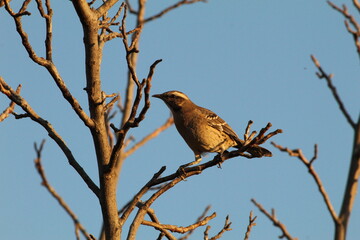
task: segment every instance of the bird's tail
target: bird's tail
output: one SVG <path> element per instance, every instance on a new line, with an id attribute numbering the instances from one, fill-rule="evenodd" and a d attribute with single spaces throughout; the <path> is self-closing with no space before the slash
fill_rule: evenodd
<path id="1" fill-rule="evenodd" d="M 252 155 L 252 156 L 257 157 L 271 157 L 272 155 L 272 153 L 268 150 L 265 148 L 258 146 L 253 146 L 249 148 L 246 151 Z"/>
<path id="2" fill-rule="evenodd" d="M 260 158 L 261 157 L 271 157 L 272 155 L 272 153 L 268 150 L 265 148 L 258 146 L 251 146 L 245 151 L 251 154 L 254 157 Z M 240 144 L 234 147 L 239 148 L 241 148 L 243 146 L 243 142 L 245 141 L 238 139 L 241 141 L 236 141 Z"/>

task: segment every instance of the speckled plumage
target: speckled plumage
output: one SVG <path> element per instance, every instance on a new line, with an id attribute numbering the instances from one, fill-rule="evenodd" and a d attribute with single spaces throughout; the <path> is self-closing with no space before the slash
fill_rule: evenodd
<path id="1" fill-rule="evenodd" d="M 237 135 L 234 131 L 225 121 L 212 111 L 194 104 L 184 93 L 177 91 L 169 91 L 162 94 L 157 94 L 153 96 L 163 100 L 172 112 L 176 128 L 185 141 L 195 154 L 195 161 L 185 165 L 185 166 L 196 164 L 201 161 L 201 154 L 208 152 L 216 152 L 221 154 L 230 147 L 241 147 L 243 141 L 239 139 Z M 254 157 L 271 156 L 271 152 L 258 146 L 256 146 L 249 149 L 248 150 Z"/>

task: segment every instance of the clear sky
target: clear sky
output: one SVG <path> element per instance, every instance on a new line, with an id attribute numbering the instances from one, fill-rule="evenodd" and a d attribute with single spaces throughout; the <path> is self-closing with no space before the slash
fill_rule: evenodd
<path id="1" fill-rule="evenodd" d="M 211 0 L 207 3 L 184 6 L 145 26 L 140 49 L 138 75 L 142 78 L 146 76 L 149 67 L 156 59 L 163 58 L 154 75 L 152 93 L 161 93 L 168 90 L 179 90 L 184 92 L 198 105 L 211 109 L 227 121 L 241 137 L 248 120 L 254 120 L 253 130 L 258 130 L 269 122 L 273 123 L 273 129 L 282 128 L 284 133 L 273 138 L 276 143 L 292 148 L 301 148 L 309 159 L 313 156 L 313 144 L 319 144 L 318 160 L 314 164 L 337 212 L 340 207 L 352 149 L 353 132 L 340 111 L 324 81 L 317 78 L 310 54 L 314 54 L 328 73 L 334 73 L 333 81 L 351 117 L 356 121 L 359 114 L 359 59 L 351 36 L 346 32 L 342 16 L 329 7 L 326 1 L 297 0 L 289 1 L 232 0 L 224 1 Z M 266 142 L 265 146 L 273 152 L 273 158 L 253 159 L 235 158 L 224 163 L 222 169 L 213 168 L 180 184 L 165 194 L 152 206 L 162 223 L 186 226 L 194 222 L 208 204 L 218 215 L 211 223 L 210 235 L 217 234 L 229 213 L 233 231 L 225 233 L 222 239 L 242 239 L 246 229 L 250 210 L 258 217 L 250 239 L 277 239 L 281 232 L 249 201 L 254 198 L 269 210 L 275 207 L 278 218 L 285 224 L 292 235 L 301 239 L 332 239 L 333 223 L 313 180 L 299 160 L 289 157 Z M 43 155 L 43 164 L 50 182 L 72 208 L 88 231 L 97 237 L 101 226 L 101 213 L 98 201 L 67 161 L 63 154 L 40 126 L 28 119 L 16 120 L 11 117 L 0 123 L 1 166 L 0 171 L 0 230 L 2 239 L 74 239 L 74 226 L 69 217 L 43 187 L 33 164 L 35 154 L 32 143 L 47 139 Z M 30 61 L 15 30 L 14 23 L 2 7 L 0 13 L 0 74 L 14 89 L 20 82 L 23 86 L 21 94 L 43 118 L 47 119 L 63 137 L 79 162 L 97 183 L 96 159 L 89 132 L 62 97 L 48 73 L 42 68 Z M 165 174 L 173 173 L 180 165 L 193 160 L 193 154 L 178 134 L 172 127 L 127 159 L 121 176 L 118 193 L 119 207 L 124 204 L 164 165 L 168 166 Z M 83 89 L 85 85 L 84 54 L 81 26 L 70 1 L 52 1 L 54 13 L 54 61 L 71 92 L 87 111 L 87 99 Z M 122 42 L 118 39 L 106 44 L 102 69 L 103 88 L 107 93 L 124 92 L 126 67 Z M 152 99 L 152 105 L 141 127 L 130 132 L 137 141 L 163 123 L 170 114 L 166 106 L 158 99 Z M 30 10 L 33 14 L 22 19 L 37 55 L 44 56 L 44 24 L 37 13 L 33 1 Z M 348 231 L 348 239 L 358 239 L 360 235 L 360 200 L 357 196 Z M 148 1 L 147 16 L 153 15 L 174 1 Z M 156 239 L 158 233 L 149 227 L 142 226 L 137 239 Z M 351 13 L 358 14 L 349 1 L 341 0 L 334 3 L 348 5 Z M 4 96 L 0 96 L 0 110 L 5 109 L 9 102 Z M 191 239 L 202 239 L 204 228 L 199 228 Z M 212 160 L 213 154 L 209 154 L 202 161 Z M 16 108 L 16 113 L 22 113 L 22 109 Z M 133 25 L 129 18 L 129 30 Z"/>

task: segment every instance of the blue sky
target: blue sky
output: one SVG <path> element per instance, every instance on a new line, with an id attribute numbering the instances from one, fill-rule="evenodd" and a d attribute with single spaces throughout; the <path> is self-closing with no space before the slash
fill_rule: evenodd
<path id="1" fill-rule="evenodd" d="M 339 109 L 324 81 L 317 78 L 310 54 L 314 54 L 328 73 L 334 73 L 333 81 L 352 118 L 356 121 L 359 113 L 358 92 L 360 88 L 359 75 L 359 60 L 351 36 L 346 32 L 342 16 L 329 7 L 326 1 L 283 1 L 235 0 L 211 1 L 182 7 L 145 26 L 141 42 L 138 66 L 138 77 L 145 77 L 151 64 L 157 59 L 163 59 L 154 75 L 152 93 L 159 93 L 169 90 L 182 90 L 198 105 L 211 109 L 227 121 L 241 137 L 248 120 L 254 120 L 253 130 L 258 130 L 269 122 L 273 123 L 273 129 L 282 128 L 284 133 L 273 138 L 276 143 L 292 148 L 302 148 L 308 159 L 312 157 L 314 143 L 319 144 L 319 156 L 314 165 L 338 213 L 340 207 L 352 148 L 353 133 Z M 258 217 L 250 239 L 276 239 L 281 233 L 255 207 L 249 200 L 254 198 L 269 210 L 275 208 L 279 219 L 285 224 L 292 235 L 301 239 L 332 239 L 333 223 L 314 182 L 304 166 L 297 159 L 289 157 L 265 143 L 275 156 L 269 158 L 252 160 L 237 158 L 226 162 L 221 169 L 213 168 L 180 184 L 164 195 L 152 206 L 162 223 L 184 226 L 191 224 L 209 203 L 218 216 L 211 223 L 210 235 L 215 235 L 224 223 L 226 215 L 230 215 L 233 231 L 225 233 L 222 239 L 241 239 L 246 230 L 249 212 L 253 210 Z M 101 224 L 101 213 L 97 199 L 68 164 L 64 156 L 42 128 L 28 119 L 16 120 L 12 117 L 0 123 L 1 166 L 0 171 L 1 210 L 0 227 L 3 239 L 75 239 L 72 221 L 42 186 L 33 163 L 35 156 L 32 143 L 47 139 L 43 155 L 43 164 L 50 182 L 72 208 L 88 231 L 97 237 Z M 43 118 L 47 119 L 63 137 L 79 162 L 93 179 L 97 181 L 96 161 L 90 134 L 65 101 L 46 71 L 29 60 L 12 21 L 2 7 L 0 13 L 1 39 L 0 74 L 14 89 L 20 82 L 23 86 L 21 94 Z M 194 155 L 172 127 L 127 159 L 120 179 L 118 197 L 120 206 L 127 202 L 163 165 L 167 166 L 166 174 L 172 173 L 182 164 L 192 161 Z M 87 111 L 87 99 L 83 89 L 85 85 L 84 54 L 81 26 L 70 1 L 53 1 L 54 17 L 54 61 L 71 92 Z M 117 92 L 124 93 L 126 67 L 122 42 L 115 39 L 105 47 L 102 69 L 103 88 L 107 93 Z M 170 113 L 166 106 L 157 99 L 152 99 L 152 105 L 141 127 L 130 132 L 137 141 L 163 123 Z M 38 55 L 44 56 L 44 24 L 31 4 L 32 16 L 22 18 L 31 42 Z M 360 199 L 356 199 L 348 230 L 348 239 L 357 239 L 360 234 Z M 147 15 L 151 16 L 170 4 L 170 1 L 148 1 Z M 142 226 L 137 239 L 156 239 L 157 233 L 148 227 Z M 353 14 L 358 14 L 349 1 L 333 1 L 339 5 L 346 3 Z M 205 228 L 199 228 L 192 239 L 201 239 Z M 8 100 L 0 95 L 1 112 L 8 104 Z M 211 160 L 214 154 L 209 154 L 203 161 Z M 129 17 L 128 30 L 134 25 Z"/>

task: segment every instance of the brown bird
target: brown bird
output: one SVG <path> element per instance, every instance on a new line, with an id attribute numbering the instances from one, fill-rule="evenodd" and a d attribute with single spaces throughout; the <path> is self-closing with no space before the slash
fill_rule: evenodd
<path id="1" fill-rule="evenodd" d="M 189 99 L 187 95 L 179 91 L 168 91 L 168 92 L 152 95 L 164 101 L 171 111 L 173 115 L 176 128 L 185 141 L 195 154 L 195 161 L 189 163 L 181 166 L 184 167 L 197 164 L 202 160 L 201 155 L 207 152 L 217 152 L 221 156 L 224 151 L 231 147 L 239 148 L 243 146 L 244 141 L 240 139 L 231 127 L 215 113 L 207 109 L 198 106 Z M 246 150 L 254 157 L 271 157 L 272 153 L 268 150 L 259 146 L 252 146 Z"/>

